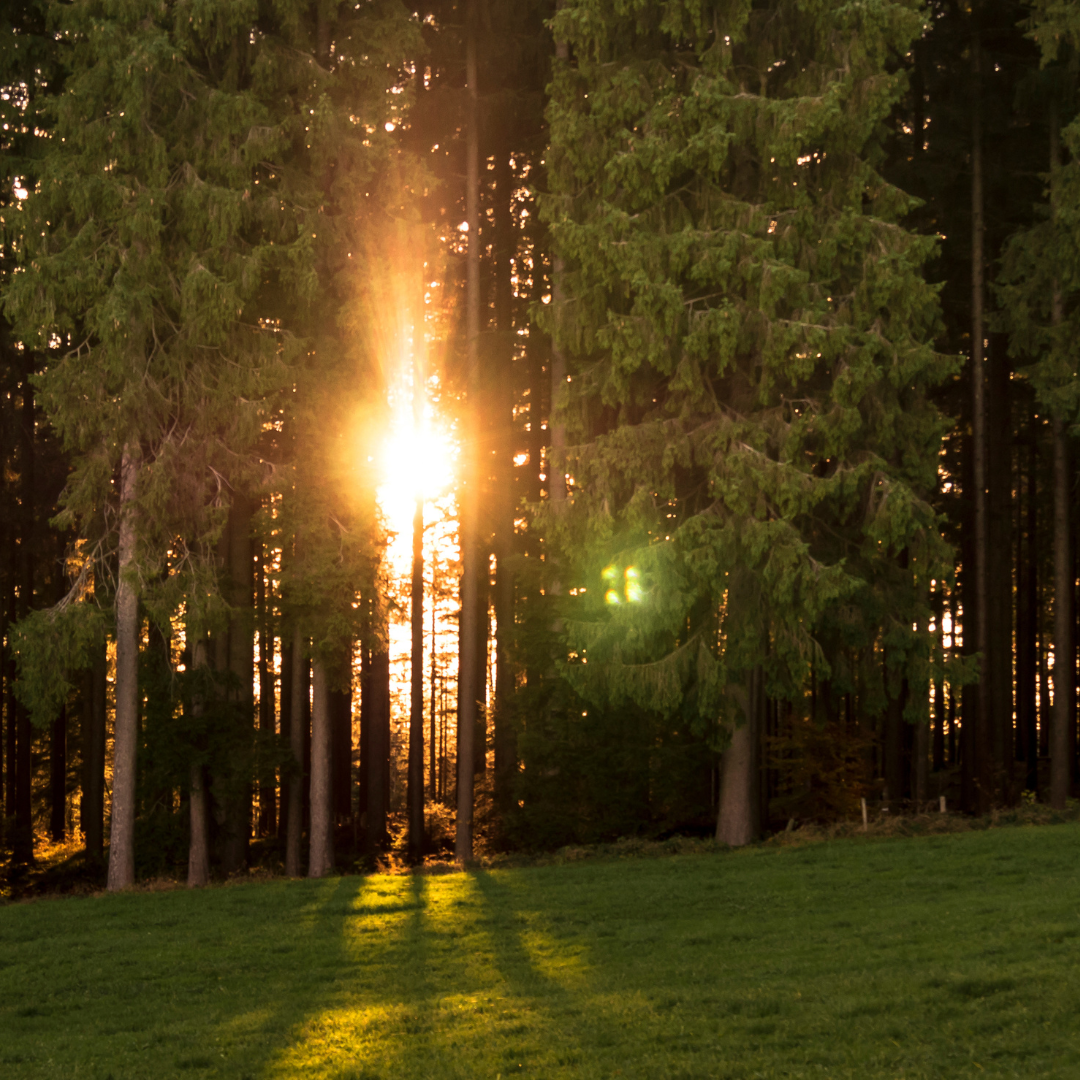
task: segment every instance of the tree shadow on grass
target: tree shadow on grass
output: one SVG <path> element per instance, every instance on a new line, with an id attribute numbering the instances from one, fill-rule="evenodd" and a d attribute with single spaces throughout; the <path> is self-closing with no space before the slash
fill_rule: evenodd
<path id="1" fill-rule="evenodd" d="M 581 1037 L 594 1046 L 615 1041 L 602 1018 L 588 1015 L 591 979 L 582 944 L 552 934 L 549 924 L 561 913 L 520 909 L 513 892 L 491 874 L 474 873 L 434 879 L 421 875 L 369 885 L 352 903 L 358 918 L 347 918 L 341 927 L 343 942 L 340 976 L 300 1022 L 292 1023 L 285 1044 L 278 1038 L 257 1075 L 268 1080 L 299 1075 L 347 1080 L 452 1080 L 521 1075 L 570 1075 L 581 1056 Z M 372 890 L 383 892 L 373 901 Z"/>

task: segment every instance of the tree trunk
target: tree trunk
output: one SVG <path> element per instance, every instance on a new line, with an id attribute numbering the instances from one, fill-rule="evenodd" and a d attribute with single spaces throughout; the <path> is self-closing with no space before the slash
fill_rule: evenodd
<path id="1" fill-rule="evenodd" d="M 411 630 L 410 709 L 407 792 L 408 814 L 408 845 L 410 859 L 417 860 L 421 856 L 424 832 L 424 559 L 423 550 L 424 528 L 424 497 L 419 483 L 415 495 L 412 537 L 412 566 L 410 608 Z M 425 368 L 419 345 L 423 338 L 423 305 L 417 307 L 414 335 L 413 385 L 413 427 L 419 432 L 424 422 L 424 390 Z"/>
<path id="2" fill-rule="evenodd" d="M 513 180 L 508 142 L 501 140 L 495 163 L 495 314 L 497 334 L 497 358 L 495 414 L 496 449 L 495 528 L 496 581 L 494 599 L 496 626 L 496 678 L 493 715 L 494 774 L 493 779 L 494 803 L 500 815 L 505 815 L 511 807 L 513 783 L 516 771 L 516 741 L 511 712 L 515 681 L 511 660 L 511 646 L 514 630 L 514 578 L 510 567 L 515 545 L 514 423 L 513 284 L 514 234 L 512 212 Z"/>
<path id="3" fill-rule="evenodd" d="M 210 875 L 208 828 L 208 817 L 205 768 L 202 763 L 191 763 L 189 774 L 190 779 L 189 802 L 190 824 L 191 834 L 190 838 L 187 888 L 203 887 L 208 884 Z"/>
<path id="4" fill-rule="evenodd" d="M 1050 805 L 1056 809 L 1064 809 L 1068 798 L 1072 769 L 1072 700 L 1073 696 L 1072 595 L 1074 590 L 1070 533 L 1070 472 L 1067 427 L 1062 411 L 1059 407 L 1052 415 L 1053 471 L 1054 557 L 1054 596 L 1053 613 L 1054 635 L 1053 703 L 1050 724 Z M 1052 108 L 1050 127 L 1051 210 L 1053 221 L 1057 220 L 1060 153 L 1057 108 Z M 1060 327 L 1063 319 L 1063 303 L 1059 283 L 1055 280 L 1053 286 L 1051 321 L 1054 328 Z"/>
<path id="5" fill-rule="evenodd" d="M 51 837 L 54 842 L 62 842 L 66 836 L 67 757 L 67 715 L 66 706 L 62 705 L 59 713 L 51 725 L 50 742 L 50 799 L 51 803 L 50 824 Z"/>
<path id="6" fill-rule="evenodd" d="M 258 722 L 260 731 L 267 736 L 274 734 L 276 717 L 275 700 L 275 683 L 272 669 L 273 655 L 273 637 L 269 631 L 270 618 L 267 601 L 265 560 L 262 543 L 257 541 L 254 545 L 255 585 L 255 616 L 258 628 L 258 665 L 259 687 Z M 272 779 L 260 779 L 258 796 L 259 802 L 259 835 L 264 836 L 273 836 L 276 830 L 277 807 L 275 786 Z"/>
<path id="7" fill-rule="evenodd" d="M 1072 662 L 1072 596 L 1073 588 L 1069 512 L 1069 454 L 1065 421 L 1059 414 L 1052 418 L 1052 431 L 1054 458 L 1054 641 L 1053 702 L 1050 723 L 1050 805 L 1056 809 L 1064 809 L 1069 792 L 1072 762 L 1071 739 L 1073 683 Z"/>
<path id="8" fill-rule="evenodd" d="M 36 551 L 35 522 L 36 487 L 35 448 L 36 431 L 34 391 L 30 379 L 31 368 L 29 361 L 23 371 L 19 469 L 20 477 L 20 498 L 19 591 L 16 609 L 20 617 L 26 616 L 33 607 L 35 576 L 34 555 Z M 16 734 L 15 757 L 15 826 L 12 848 L 13 860 L 17 865 L 34 862 L 34 841 L 32 817 L 32 781 L 33 777 L 32 750 L 33 730 L 29 714 L 21 702 L 16 702 L 15 712 Z"/>
<path id="9" fill-rule="evenodd" d="M 367 759 L 365 764 L 367 797 L 365 841 L 367 850 L 372 853 L 382 848 L 387 840 L 387 818 L 389 807 L 390 702 L 390 675 L 389 654 L 384 643 L 372 650 L 370 661 L 370 677 L 364 688 L 370 698 L 366 717 L 369 729 L 366 738 Z"/>
<path id="10" fill-rule="evenodd" d="M 284 637 L 280 638 L 281 661 L 280 669 L 279 729 L 282 739 L 291 744 L 292 724 L 292 708 L 293 662 L 294 652 L 292 640 L 286 641 Z M 283 767 L 280 771 L 280 810 L 277 823 L 277 836 L 284 843 L 287 839 L 291 789 L 298 781 L 289 768 Z"/>
<path id="11" fill-rule="evenodd" d="M 1016 659 L 1017 758 L 1025 762 L 1025 790 L 1038 792 L 1037 682 L 1038 677 L 1037 631 L 1039 612 L 1038 598 L 1037 477 L 1038 430 L 1033 419 L 1029 426 L 1028 468 L 1024 490 L 1023 517 L 1019 523 L 1017 548 Z"/>
<path id="12" fill-rule="evenodd" d="M 80 811 L 80 821 L 87 855 L 95 859 L 103 858 L 104 842 L 104 778 L 107 731 L 107 656 L 105 639 L 103 635 L 95 645 L 92 664 L 84 676 L 82 723 L 82 796 Z"/>
<path id="13" fill-rule="evenodd" d="M 205 764 L 199 760 L 191 763 L 189 771 L 189 804 L 190 832 L 187 886 L 191 888 L 208 885 L 210 876 L 208 803 Z M 191 662 L 193 674 L 207 668 L 208 649 L 206 639 L 192 641 L 191 647 Z M 204 704 L 201 693 L 197 692 L 193 696 L 191 706 L 194 725 L 197 729 L 202 726 L 198 721 L 203 716 Z"/>
<path id="14" fill-rule="evenodd" d="M 899 813 L 904 792 L 903 787 L 904 770 L 903 763 L 903 712 L 904 706 L 902 690 L 895 696 L 890 693 L 887 701 L 884 722 L 883 752 L 884 756 L 883 771 L 885 784 L 883 801 L 887 809 L 893 813 Z"/>
<path id="15" fill-rule="evenodd" d="M 303 795 L 304 728 L 307 716 L 308 676 L 308 663 L 305 654 L 306 643 L 298 628 L 294 633 L 291 649 L 292 662 L 289 742 L 293 757 L 293 768 L 289 783 L 286 842 L 285 871 L 289 877 L 300 876 L 301 856 L 301 836 L 303 821 L 302 799 Z"/>
<path id="16" fill-rule="evenodd" d="M 414 860 L 420 857 L 423 844 L 424 821 L 424 621 L 423 537 L 424 501 L 422 494 L 417 494 L 413 518 L 411 600 L 410 614 L 411 620 L 410 716 L 408 758 L 408 786 L 407 790 L 409 829 L 409 855 Z M 419 365 L 413 380 L 419 383 Z"/>
<path id="17" fill-rule="evenodd" d="M 990 730 L 990 710 L 987 657 L 988 640 L 987 565 L 988 517 L 985 418 L 984 323 L 984 223 L 982 153 L 981 44 L 977 30 L 972 45 L 972 302 L 971 360 L 973 469 L 975 534 L 974 539 L 974 627 L 965 626 L 965 640 L 972 631 L 974 650 L 981 654 L 979 683 L 975 696 L 975 722 L 972 728 L 972 793 L 975 811 L 985 813 L 993 802 L 994 757 Z"/>
<path id="18" fill-rule="evenodd" d="M 222 871 L 227 875 L 240 872 L 246 868 L 251 827 L 252 789 L 247 753 L 254 716 L 254 594 L 252 538 L 251 534 L 252 508 L 250 499 L 241 491 L 234 491 L 224 542 L 226 595 L 232 609 L 224 642 L 226 659 L 218 666 L 227 668 L 238 688 L 231 695 L 238 707 L 236 741 L 241 752 L 238 760 L 227 764 L 219 802 L 222 829 L 221 858 Z"/>
<path id="19" fill-rule="evenodd" d="M 349 818 L 352 813 L 352 646 L 351 640 L 342 650 L 337 669 L 344 684 L 330 687 L 328 694 L 331 723 L 331 788 L 332 822 Z"/>
<path id="20" fill-rule="evenodd" d="M 987 430 L 995 433 L 986 446 L 988 501 L 986 595 L 988 607 L 986 626 L 987 639 L 985 672 L 991 761 L 991 804 L 1006 805 L 1016 802 L 1015 779 L 1013 649 L 1012 507 L 1013 503 L 1011 389 L 1007 344 L 1002 334 L 993 334 L 986 362 L 986 405 Z"/>
<path id="21" fill-rule="evenodd" d="M 944 683 L 938 680 L 934 688 L 934 714 L 931 753 L 933 772 L 941 772 L 945 767 L 945 730 L 947 718 L 944 696 Z"/>
<path id="22" fill-rule="evenodd" d="M 116 618 L 116 659 L 113 781 L 107 887 L 109 891 L 123 890 L 134 886 L 134 835 L 138 717 L 139 612 L 136 567 L 136 549 L 135 502 L 139 462 L 138 449 L 130 444 L 123 449 L 120 478 L 118 583 L 115 602 Z"/>
<path id="23" fill-rule="evenodd" d="M 478 689 L 476 685 L 477 601 L 480 569 L 479 560 L 479 512 L 480 455 L 474 439 L 467 439 L 464 456 L 464 477 L 460 524 L 462 566 L 459 665 L 459 701 L 457 764 L 457 813 L 455 833 L 455 858 L 462 863 L 471 862 L 473 855 L 473 782 Z M 466 318 L 466 360 L 467 396 L 470 411 L 476 411 L 480 389 L 479 350 L 480 316 L 479 114 L 477 75 L 477 0 L 466 0 L 466 219 L 468 227 Z M 471 426 L 475 427 L 480 418 L 473 415 Z"/>
<path id="24" fill-rule="evenodd" d="M 913 725 L 913 738 L 911 780 L 912 797 L 916 807 L 916 812 L 921 810 L 928 797 L 928 777 L 930 729 L 928 720 L 918 722 Z"/>
<path id="25" fill-rule="evenodd" d="M 749 686 L 738 688 L 734 691 L 744 714 L 743 722 L 732 727 L 730 746 L 722 754 L 718 813 L 716 833 L 717 841 L 733 847 L 744 846 L 756 839 L 754 787 L 755 759 L 757 689 L 752 675 Z"/>
<path id="26" fill-rule="evenodd" d="M 330 721 L 329 682 L 326 661 L 317 656 L 312 663 L 311 752 L 309 862 L 308 877 L 321 879 L 333 866 L 332 852 L 330 746 L 331 740 Z"/>

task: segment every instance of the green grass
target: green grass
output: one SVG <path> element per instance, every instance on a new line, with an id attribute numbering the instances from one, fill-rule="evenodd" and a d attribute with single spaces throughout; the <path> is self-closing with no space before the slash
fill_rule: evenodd
<path id="1" fill-rule="evenodd" d="M 640 1078 L 769 1077 L 1080 1077 L 1080 824 L 880 841 L 839 841 L 803 847 L 575 864 L 437 876 L 342 878 L 33 902 L 0 909 L 0 1078 L 281 1077 L 383 1078 L 636 1077 Z"/>

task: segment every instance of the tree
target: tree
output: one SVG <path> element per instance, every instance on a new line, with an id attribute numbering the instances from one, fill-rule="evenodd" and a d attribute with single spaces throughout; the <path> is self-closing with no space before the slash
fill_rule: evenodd
<path id="1" fill-rule="evenodd" d="M 928 583 L 945 572 L 947 555 L 925 496 L 934 489 L 943 419 L 925 394 L 951 367 L 930 345 L 939 319 L 935 295 L 920 271 L 934 244 L 898 224 L 913 203 L 877 173 L 879 125 L 903 88 L 887 68 L 923 27 L 914 3 L 884 3 L 841 9 L 804 3 L 634 3 L 619 11 L 604 0 L 563 5 L 553 26 L 574 57 L 556 69 L 551 102 L 550 195 L 542 202 L 563 267 L 562 295 L 548 317 L 554 337 L 570 354 L 565 465 L 572 493 L 565 510 L 543 518 L 547 534 L 576 584 L 567 600 L 568 676 L 590 696 L 692 717 L 725 748 L 718 837 L 741 844 L 753 837 L 754 732 L 767 696 L 799 696 L 812 664 L 820 678 L 845 676 L 822 647 L 826 630 L 871 642 L 865 660 L 913 681 L 908 717 L 916 718 L 931 642 L 911 626 L 926 623 Z"/>
<path id="2" fill-rule="evenodd" d="M 1074 568 L 1071 532 L 1072 474 L 1070 437 L 1080 419 L 1080 387 L 1075 358 L 1075 344 L 1080 316 L 1080 118 L 1076 114 L 1076 58 L 1080 45 L 1080 13 L 1071 5 L 1042 0 L 1034 5 L 1029 31 L 1041 48 L 1043 68 L 1039 99 L 1048 116 L 1048 200 L 1041 220 L 1013 235 L 1005 252 L 998 291 L 1004 308 L 1000 322 L 1011 334 L 1010 351 L 1030 361 L 1024 371 L 1034 388 L 1039 405 L 1050 413 L 1053 454 L 1053 582 L 1054 701 L 1050 721 L 1050 803 L 1063 810 L 1069 793 L 1075 750 L 1074 712 L 1075 656 Z M 1063 143 L 1069 157 L 1062 161 Z"/>
<path id="3" fill-rule="evenodd" d="M 54 32 L 67 43 L 69 78 L 54 107 L 53 138 L 41 161 L 36 188 L 6 229 L 18 239 L 22 271 L 5 293 L 6 309 L 29 348 L 59 338 L 62 354 L 37 378 L 44 409 L 74 457 L 74 467 L 64 494 L 63 518 L 91 541 L 84 573 L 72 597 L 81 595 L 90 576 L 108 580 L 110 553 L 115 553 L 116 720 L 109 888 L 132 885 L 140 605 L 164 622 L 184 600 L 190 625 L 208 625 L 213 616 L 205 598 L 216 596 L 213 551 L 230 497 L 229 488 L 254 468 L 249 450 L 259 431 L 264 397 L 282 382 L 288 366 L 288 343 L 261 324 L 257 302 L 268 279 L 310 296 L 311 246 L 295 207 L 281 201 L 278 177 L 265 167 L 289 144 L 293 115 L 282 107 L 272 48 L 251 31 L 255 11 L 243 5 L 197 13 L 184 3 L 165 8 L 136 1 L 52 7 Z"/>

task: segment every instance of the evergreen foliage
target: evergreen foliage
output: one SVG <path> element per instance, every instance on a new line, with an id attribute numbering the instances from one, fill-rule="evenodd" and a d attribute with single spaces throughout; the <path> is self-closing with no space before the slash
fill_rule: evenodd
<path id="1" fill-rule="evenodd" d="M 896 670 L 926 688 L 931 641 L 911 627 L 927 625 L 929 580 L 945 575 L 948 556 L 926 496 L 933 491 L 944 420 L 926 393 L 955 367 L 931 347 L 939 323 L 935 292 L 921 275 L 935 242 L 903 228 L 912 200 L 880 177 L 881 123 L 903 90 L 903 77 L 888 70 L 923 27 L 915 4 L 719 3 L 612 4 L 592 1 L 563 5 L 554 26 L 575 57 L 556 71 L 550 109 L 552 194 L 543 202 L 556 250 L 565 259 L 564 304 L 549 315 L 554 334 L 576 357 L 563 403 L 573 445 L 565 455 L 574 495 L 564 515 L 548 511 L 543 523 L 577 589 L 566 607 L 572 676 L 591 696 L 695 716 L 707 731 L 719 713 L 738 717 L 752 670 L 763 667 L 771 695 L 798 695 L 811 668 L 852 690 L 859 672 L 841 660 L 841 645 L 855 651 L 867 672 L 880 669 L 881 646 Z"/>
<path id="2" fill-rule="evenodd" d="M 1029 361 L 1025 369 L 1042 406 L 1074 425 L 1080 417 L 1080 384 L 1074 346 L 1080 326 L 1080 138 L 1080 114 L 1076 109 L 1078 51 L 1080 47 L 1080 14 L 1074 5 L 1044 1 L 1033 5 L 1028 33 L 1040 47 L 1043 67 L 1036 85 L 1036 106 L 1052 117 L 1050 124 L 1060 132 L 1059 164 L 1054 168 L 1047 157 L 1046 177 L 1048 198 L 1037 210 L 1038 218 L 1029 228 L 1017 231 L 1008 241 L 997 291 L 1003 310 L 998 323 L 1010 332 L 1010 352 Z"/>

